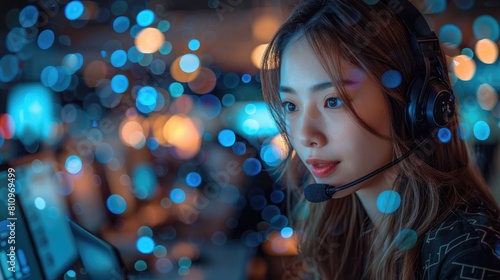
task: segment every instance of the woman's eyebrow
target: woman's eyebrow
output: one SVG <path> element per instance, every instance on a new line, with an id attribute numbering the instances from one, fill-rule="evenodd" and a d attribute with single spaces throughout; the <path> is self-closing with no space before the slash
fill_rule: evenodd
<path id="1" fill-rule="evenodd" d="M 326 89 L 329 89 L 335 86 L 334 85 L 332 82 L 323 82 L 314 85 L 309 88 L 309 92 L 313 93 L 314 92 L 322 91 Z M 281 85 L 279 88 L 279 92 L 281 93 L 285 93 L 296 94 L 296 92 L 293 88 L 286 86 Z"/>

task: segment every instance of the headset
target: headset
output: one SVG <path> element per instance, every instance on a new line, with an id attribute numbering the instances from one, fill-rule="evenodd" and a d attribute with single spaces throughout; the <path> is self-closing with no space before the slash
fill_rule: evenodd
<path id="1" fill-rule="evenodd" d="M 410 42 L 414 56 L 420 57 L 423 61 L 425 66 L 425 72 L 418 74 L 409 85 L 407 92 L 408 103 L 405 111 L 405 125 L 409 135 L 416 139 L 421 140 L 434 133 L 436 129 L 446 127 L 451 121 L 455 113 L 455 97 L 447 77 L 437 35 L 430 28 L 424 17 L 414 5 L 407 0 L 382 0 L 402 21 L 408 32 Z"/>

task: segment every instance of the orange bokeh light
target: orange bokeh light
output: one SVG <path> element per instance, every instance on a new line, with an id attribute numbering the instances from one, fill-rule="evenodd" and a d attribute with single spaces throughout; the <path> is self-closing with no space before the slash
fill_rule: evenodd
<path id="1" fill-rule="evenodd" d="M 208 93 L 213 90 L 216 84 L 216 80 L 217 80 L 215 73 L 210 69 L 205 67 L 200 68 L 200 72 L 197 77 L 188 83 L 189 88 L 194 92 L 199 94 L 203 94 Z"/>
<path id="2" fill-rule="evenodd" d="M 182 95 L 176 99 L 175 100 L 171 105 L 170 109 L 170 113 L 175 114 L 187 114 L 192 108 L 194 103 L 192 98 L 188 96 L 184 95 Z"/>
<path id="3" fill-rule="evenodd" d="M 481 108 L 488 111 L 492 110 L 495 106 L 498 100 L 498 96 L 495 90 L 491 85 L 487 84 L 483 84 L 478 87 L 477 94 L 477 100 Z"/>
<path id="4" fill-rule="evenodd" d="M 84 81 L 87 86 L 92 87 L 96 87 L 100 84 L 101 80 L 105 78 L 107 73 L 107 68 L 106 64 L 102 61 L 98 60 L 95 60 L 90 63 L 89 63 L 85 69 L 84 74 Z"/>
<path id="5" fill-rule="evenodd" d="M 198 152 L 201 146 L 201 134 L 199 129 L 193 120 L 188 117 L 184 115 L 174 115 L 167 121 L 163 128 L 163 136 L 169 144 L 173 145 L 176 149 L 177 155 L 183 159 L 188 159 L 194 157 Z"/>
<path id="6" fill-rule="evenodd" d="M 155 28 L 149 27 L 140 31 L 137 35 L 134 42 L 138 50 L 143 53 L 152 53 L 157 52 L 162 45 L 165 40 L 164 34 L 159 30 Z"/>
<path id="7" fill-rule="evenodd" d="M 465 81 L 471 80 L 474 76 L 476 71 L 476 65 L 474 61 L 469 57 L 465 55 L 459 55 L 455 57 L 454 56 L 452 64 L 452 68 L 454 72 L 457 77 L 458 78 Z"/>
<path id="8" fill-rule="evenodd" d="M 492 64 L 496 62 L 499 54 L 499 50 L 497 44 L 494 42 L 488 39 L 482 39 L 477 42 L 475 47 L 475 51 L 476 55 L 483 63 L 488 64 Z"/>
<path id="9" fill-rule="evenodd" d="M 170 73 L 175 80 L 179 82 L 183 82 L 185 83 L 190 82 L 196 79 L 199 74 L 201 70 L 201 67 L 199 67 L 194 71 L 190 73 L 187 73 L 182 70 L 180 65 L 180 61 L 182 57 L 183 56 L 180 56 L 175 59 L 171 65 L 170 69 Z"/>
<path id="10" fill-rule="evenodd" d="M 260 45 L 255 47 L 253 51 L 252 50 L 251 59 L 253 65 L 259 69 L 261 69 L 261 64 L 263 55 L 268 45 L 269 44 L 262 44 Z"/>
<path id="11" fill-rule="evenodd" d="M 120 128 L 120 138 L 124 144 L 133 147 L 137 149 L 141 148 L 145 145 L 146 139 L 148 135 L 149 126 L 149 122 L 139 117 L 130 118 L 126 119 L 121 123 Z"/>

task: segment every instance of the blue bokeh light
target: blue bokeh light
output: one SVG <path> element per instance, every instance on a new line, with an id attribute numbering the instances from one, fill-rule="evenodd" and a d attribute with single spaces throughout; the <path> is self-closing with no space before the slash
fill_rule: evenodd
<path id="1" fill-rule="evenodd" d="M 40 197 L 38 197 L 34 200 L 34 204 L 37 209 L 41 210 L 45 209 L 46 205 L 46 203 L 44 199 Z"/>
<path id="2" fill-rule="evenodd" d="M 219 196 L 221 201 L 222 201 L 228 204 L 233 204 L 237 203 L 240 198 L 240 192 L 238 188 L 232 185 L 227 185 L 222 188 L 221 188 Z"/>
<path id="3" fill-rule="evenodd" d="M 283 191 L 279 190 L 274 190 L 270 195 L 270 199 L 272 202 L 277 204 L 283 202 L 285 196 Z"/>
<path id="4" fill-rule="evenodd" d="M 222 98 L 222 104 L 227 107 L 228 107 L 232 106 L 235 102 L 235 98 L 233 94 L 225 94 Z"/>
<path id="5" fill-rule="evenodd" d="M 250 104 L 246 104 L 244 109 L 245 111 L 248 115 L 252 115 L 257 111 L 257 107 L 252 103 L 248 103 Z"/>
<path id="6" fill-rule="evenodd" d="M 144 86 L 137 92 L 136 106 L 139 111 L 143 113 L 150 113 L 156 108 L 157 104 L 158 93 L 157 92 L 155 88 L 148 86 Z"/>
<path id="7" fill-rule="evenodd" d="M 66 272 L 66 276 L 70 278 L 71 279 L 76 279 L 76 272 L 73 270 L 69 270 Z"/>
<path id="8" fill-rule="evenodd" d="M 235 143 L 236 137 L 235 132 L 229 129 L 222 129 L 218 134 L 218 140 L 221 145 L 225 147 L 230 147 Z"/>
<path id="9" fill-rule="evenodd" d="M 268 205 L 262 210 L 261 215 L 262 217 L 265 221 L 270 222 L 277 216 L 281 215 L 281 212 L 279 208 L 275 205 Z"/>
<path id="10" fill-rule="evenodd" d="M 122 74 L 116 74 L 111 80 L 111 81 L 110 85 L 112 90 L 117 93 L 122 93 L 126 91 L 129 85 L 129 82 L 126 76 Z"/>
<path id="11" fill-rule="evenodd" d="M 454 0 L 455 6 L 462 10 L 467 10 L 471 9 L 474 5 L 474 1 L 476 0 Z"/>
<path id="12" fill-rule="evenodd" d="M 22 27 L 27 28 L 31 27 L 37 22 L 39 14 L 38 10 L 35 6 L 31 5 L 28 5 L 22 9 L 19 15 L 19 23 L 20 23 Z"/>
<path id="13" fill-rule="evenodd" d="M 72 155 L 68 157 L 65 162 L 65 167 L 68 172 L 72 174 L 76 174 L 80 172 L 82 169 L 83 165 L 82 161 L 79 157 L 75 155 Z"/>
<path id="14" fill-rule="evenodd" d="M 132 180 L 134 191 L 135 196 L 139 199 L 146 199 L 151 197 L 154 195 L 158 181 L 157 182 L 157 177 L 152 166 L 147 164 L 139 164 L 135 166 L 132 172 Z"/>
<path id="15" fill-rule="evenodd" d="M 224 75 L 223 82 L 226 87 L 231 89 L 236 88 L 239 84 L 240 80 L 239 75 L 233 72 L 231 72 Z"/>
<path id="16" fill-rule="evenodd" d="M 126 31 L 130 26 L 130 21 L 128 17 L 124 16 L 120 16 L 113 21 L 113 27 L 114 31 L 118 33 L 122 33 Z"/>
<path id="17" fill-rule="evenodd" d="M 455 47 L 459 46 L 461 44 L 462 40 L 462 32 L 459 27 L 453 24 L 445 24 L 440 28 L 439 33 L 439 38 L 442 44 L 449 44 Z"/>
<path id="18" fill-rule="evenodd" d="M 155 245 L 155 244 L 154 240 L 150 237 L 146 236 L 139 237 L 136 243 L 136 247 L 138 251 L 144 254 L 148 254 L 153 252 Z"/>
<path id="19" fill-rule="evenodd" d="M 188 257 L 184 257 L 186 256 L 179 258 L 178 263 L 178 264 L 181 268 L 182 266 L 186 267 L 190 267 L 192 264 L 192 260 Z"/>
<path id="20" fill-rule="evenodd" d="M 153 231 L 150 227 L 146 226 L 141 226 L 137 231 L 137 235 L 140 236 L 144 236 L 153 237 Z"/>
<path id="21" fill-rule="evenodd" d="M 142 260 L 137 260 L 139 261 L 136 261 L 134 265 L 134 269 L 137 271 L 145 271 L 147 268 L 147 264 L 146 262 Z"/>
<path id="22" fill-rule="evenodd" d="M 159 258 L 155 263 L 155 267 L 157 271 L 161 273 L 166 274 L 172 271 L 173 267 L 173 264 L 169 259 L 165 258 Z"/>
<path id="23" fill-rule="evenodd" d="M 57 104 L 54 99 L 53 92 L 38 83 L 26 83 L 16 85 L 10 88 L 7 101 L 7 112 L 13 119 L 15 126 L 14 136 L 25 144 L 32 144 L 32 140 L 40 140 L 44 141 L 53 137 L 53 129 L 55 114 L 55 107 Z"/>
<path id="24" fill-rule="evenodd" d="M 141 31 L 145 28 L 137 24 L 135 24 L 130 28 L 129 32 L 130 36 L 135 39 L 139 33 Z"/>
<path id="25" fill-rule="evenodd" d="M 169 85 L 169 91 L 171 96 L 174 97 L 180 97 L 184 92 L 184 87 L 181 83 L 175 82 L 174 82 Z"/>
<path id="26" fill-rule="evenodd" d="M 68 20 L 75 20 L 79 18 L 84 12 L 84 6 L 82 2 L 80 1 L 76 1 L 76 0 L 68 3 L 65 8 L 65 15 Z"/>
<path id="27" fill-rule="evenodd" d="M 500 33 L 500 27 L 498 21 L 493 17 L 489 15 L 483 15 L 476 18 L 473 24 L 473 32 L 476 38 L 479 40 L 487 38 L 495 42 L 499 39 Z"/>
<path id="28" fill-rule="evenodd" d="M 254 158 L 248 158 L 243 162 L 242 167 L 244 173 L 250 176 L 255 176 L 260 173 L 262 169 L 262 165 L 260 161 L 258 159 Z"/>
<path id="29" fill-rule="evenodd" d="M 451 140 L 452 136 L 452 134 L 450 130 L 448 128 L 444 127 L 445 128 L 440 128 L 438 132 L 438 139 L 443 143 L 447 143 Z"/>
<path id="30" fill-rule="evenodd" d="M 167 252 L 167 248 L 166 250 L 165 246 L 161 245 L 156 245 L 158 246 L 155 246 L 153 253 L 155 256 L 156 257 L 160 258 L 166 256 Z"/>
<path id="31" fill-rule="evenodd" d="M 468 48 L 464 48 L 461 53 L 462 54 L 468 56 L 470 58 L 474 58 L 474 51 L 472 49 Z"/>
<path id="32" fill-rule="evenodd" d="M 283 228 L 288 224 L 288 219 L 286 216 L 282 215 L 278 215 L 274 217 L 273 218 L 270 222 L 273 228 L 281 230 Z"/>
<path id="33" fill-rule="evenodd" d="M 167 41 L 164 41 L 160 47 L 159 49 L 159 53 L 163 54 L 161 55 L 166 55 L 170 53 L 171 52 L 173 47 L 171 43 Z"/>
<path id="34" fill-rule="evenodd" d="M 474 137 L 475 135 L 476 139 L 483 141 L 489 138 L 490 134 L 490 128 L 488 124 L 484 121 L 479 121 L 475 123 L 473 129 Z"/>
<path id="35" fill-rule="evenodd" d="M 221 102 L 220 102 L 219 98 L 214 95 L 210 94 L 206 94 L 202 96 L 196 101 L 196 105 L 199 110 L 201 115 L 204 120 L 212 120 L 216 118 L 220 113 L 222 108 Z"/>
<path id="36" fill-rule="evenodd" d="M 165 32 L 169 30 L 170 28 L 170 22 L 166 20 L 160 20 L 158 23 L 157 27 L 161 32 Z"/>
<path id="37" fill-rule="evenodd" d="M 395 239 L 397 248 L 401 250 L 409 250 L 414 247 L 417 241 L 418 237 L 418 236 L 415 230 L 407 229 L 403 229 L 396 235 Z"/>
<path id="38" fill-rule="evenodd" d="M 402 80 L 402 76 L 400 72 L 396 70 L 389 70 L 382 75 L 382 83 L 385 87 L 390 88 L 395 88 L 399 86 L 401 84 Z"/>
<path id="39" fill-rule="evenodd" d="M 241 156 L 245 154 L 246 152 L 246 144 L 238 141 L 239 142 L 235 142 L 232 147 L 232 150 L 235 155 Z"/>
<path id="40" fill-rule="evenodd" d="M 127 61 L 127 53 L 123 50 L 116 50 L 111 54 L 110 61 L 113 66 L 118 68 L 124 66 Z"/>
<path id="41" fill-rule="evenodd" d="M 8 50 L 12 52 L 18 52 L 29 42 L 27 38 L 27 33 L 25 28 L 17 27 L 10 29 L 5 39 L 5 44 Z"/>
<path id="42" fill-rule="evenodd" d="M 244 134 L 253 136 L 254 135 L 259 131 L 260 127 L 260 125 L 258 121 L 252 118 L 247 118 L 249 119 L 245 119 L 241 125 L 241 128 Z"/>
<path id="43" fill-rule="evenodd" d="M 396 192 L 391 190 L 388 190 L 381 192 L 378 197 L 376 202 L 378 210 L 384 214 L 388 214 L 392 213 L 398 209 L 401 203 L 401 199 L 400 194 Z"/>
<path id="44" fill-rule="evenodd" d="M 96 146 L 95 151 L 95 156 L 97 160 L 101 163 L 106 163 L 110 162 L 114 155 L 114 151 L 110 144 L 106 143 L 100 143 Z"/>
<path id="45" fill-rule="evenodd" d="M 195 39 L 191 39 L 193 40 L 190 40 L 188 44 L 188 48 L 192 51 L 196 51 L 197 50 L 200 48 L 200 44 L 199 40 Z"/>
<path id="46" fill-rule="evenodd" d="M 176 188 L 174 188 L 170 193 L 170 198 L 173 202 L 178 204 L 182 203 L 185 199 L 185 193 L 182 189 Z"/>
<path id="47" fill-rule="evenodd" d="M 82 54 L 78 53 L 73 53 L 75 54 L 68 54 L 64 56 L 62 63 L 62 65 L 66 67 L 70 72 L 72 74 L 79 70 L 83 65 L 83 58 Z"/>
<path id="48" fill-rule="evenodd" d="M 242 75 L 242 78 L 241 78 L 244 83 L 249 83 L 251 80 L 251 75 L 247 74 Z"/>
<path id="49" fill-rule="evenodd" d="M 117 194 L 113 194 L 108 197 L 108 198 L 106 202 L 107 207 L 110 212 L 118 215 L 124 213 L 127 207 L 127 203 L 123 197 Z"/>
<path id="50" fill-rule="evenodd" d="M 154 59 L 151 63 L 149 67 L 152 73 L 156 75 L 162 75 L 164 72 L 166 68 L 166 64 L 163 60 L 159 59 Z"/>
<path id="51" fill-rule="evenodd" d="M 155 150 L 159 147 L 159 143 L 157 139 L 153 137 L 152 137 L 148 139 L 147 144 L 148 148 L 151 150 Z"/>
<path id="52" fill-rule="evenodd" d="M 293 234 L 293 229 L 289 227 L 286 227 L 282 228 L 280 233 L 283 238 L 290 238 Z"/>
<path id="53" fill-rule="evenodd" d="M 138 25 L 144 27 L 151 25 L 154 21 L 155 19 L 155 15 L 153 11 L 148 9 L 144 10 L 143 10 L 137 14 L 136 20 Z"/>
<path id="54" fill-rule="evenodd" d="M 277 147 L 276 146 L 271 144 L 272 145 L 265 145 L 261 148 L 260 155 L 263 161 L 268 165 L 274 167 L 279 165 L 282 161 L 281 154 L 281 150 Z"/>
<path id="55" fill-rule="evenodd" d="M 196 172 L 191 172 L 187 174 L 186 179 L 186 183 L 191 187 L 197 187 L 201 184 L 202 178 L 200 174 Z"/>
<path id="56" fill-rule="evenodd" d="M 136 63 L 142 60 L 145 54 L 141 53 L 137 48 L 136 46 L 131 46 L 127 52 L 127 55 L 130 62 L 135 63 Z"/>
<path id="57" fill-rule="evenodd" d="M 461 140 L 468 140 L 471 135 L 471 130 L 469 124 L 465 123 L 460 123 L 458 127 L 458 134 Z"/>
<path id="58" fill-rule="evenodd" d="M 15 55 L 9 54 L 6 55 L 0 59 L 0 81 L 5 83 L 11 81 L 18 75 L 19 71 L 19 63 L 18 59 Z"/>
<path id="59" fill-rule="evenodd" d="M 196 55 L 192 54 L 185 54 L 180 58 L 180 62 L 179 62 L 181 70 L 187 73 L 191 73 L 195 71 L 199 68 L 200 64 L 200 60 L 199 59 Z"/>
<path id="60" fill-rule="evenodd" d="M 49 29 L 48 29 L 41 31 L 38 37 L 38 45 L 40 49 L 46 49 L 50 48 L 53 44 L 55 39 L 55 35 L 53 31 Z"/>

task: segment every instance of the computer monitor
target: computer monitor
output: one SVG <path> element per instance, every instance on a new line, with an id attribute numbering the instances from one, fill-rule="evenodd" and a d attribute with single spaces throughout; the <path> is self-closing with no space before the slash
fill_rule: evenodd
<path id="1" fill-rule="evenodd" d="M 89 279 L 96 280 L 119 280 L 126 279 L 126 272 L 122 261 L 116 248 L 107 242 L 99 238 L 74 222 L 73 221 L 69 221 L 70 226 L 75 238 L 80 257 L 83 265 L 86 269 Z"/>
<path id="2" fill-rule="evenodd" d="M 62 186 L 56 172 L 59 168 L 56 161 L 50 156 L 42 154 L 37 154 L 0 165 L 0 222 L 0 280 L 37 279 L 43 280 L 68 279 L 67 271 L 75 269 L 72 274 L 76 279 L 109 280 L 117 280 L 126 279 L 126 272 L 116 248 L 70 220 Z M 16 254 L 12 265 L 15 269 L 10 268 L 8 261 L 12 251 Z M 12 245 L 16 246 L 14 250 L 10 250 Z M 13 192 L 9 199 L 9 190 Z M 11 244 L 13 239 L 15 239 L 15 244 Z M 16 216 L 9 216 L 12 212 Z M 15 223 L 15 230 L 11 227 Z"/>
<path id="3" fill-rule="evenodd" d="M 21 207 L 12 207 L 12 198 L 9 206 L 8 170 L 9 166 L 3 164 L 0 168 L 0 180 L 2 186 L 0 190 L 0 279 L 14 280 L 17 279 L 44 279 L 45 277 L 34 248 L 35 248 L 27 227 L 25 216 Z"/>
<path id="4" fill-rule="evenodd" d="M 58 181 L 54 169 L 55 162 L 48 158 L 38 158 L 34 156 L 18 160 L 12 163 L 2 165 L 0 169 L 0 183 L 6 187 L 10 182 L 14 188 L 14 200 L 9 201 L 9 188 L 1 188 L 0 197 L 1 204 L 0 215 L 1 248 L 0 261 L 7 256 L 10 248 L 8 239 L 10 235 L 15 234 L 18 268 L 14 274 L 6 268 L 2 260 L 2 274 L 5 279 L 59 279 L 79 258 L 73 234 L 66 218 L 69 214 L 64 198 L 57 193 Z M 11 233 L 9 226 L 9 202 L 13 202 L 17 219 L 15 233 Z"/>

